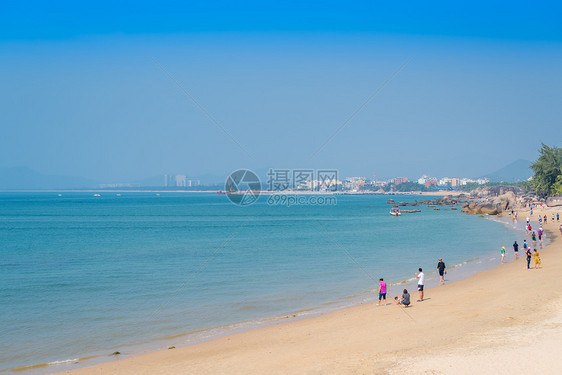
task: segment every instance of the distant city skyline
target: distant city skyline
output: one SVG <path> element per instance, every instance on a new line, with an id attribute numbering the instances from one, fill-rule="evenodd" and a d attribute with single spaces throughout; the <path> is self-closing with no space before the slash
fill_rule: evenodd
<path id="1" fill-rule="evenodd" d="M 143 179 L 135 180 L 118 179 L 113 181 L 97 181 L 78 176 L 58 175 L 46 175 L 28 168 L 0 168 L 0 190 L 71 188 L 126 188 L 157 186 L 168 187 L 181 187 L 188 188 L 202 186 L 212 186 L 223 185 L 226 180 L 227 176 L 208 174 L 198 176 L 186 174 L 168 174 L 152 176 Z M 345 181 L 358 182 L 366 182 L 383 186 L 390 183 L 396 185 L 407 182 L 415 182 L 426 187 L 455 186 L 470 183 L 482 184 L 488 182 L 514 182 L 526 180 L 532 175 L 532 171 L 529 167 L 532 162 L 524 160 L 518 160 L 492 173 L 469 177 L 455 173 L 450 176 L 440 176 L 424 174 L 420 176 L 384 176 L 373 174 L 364 174 L 360 176 L 352 176 L 338 170 L 321 170 L 313 171 L 313 175 L 306 180 L 314 185 L 314 180 L 321 177 L 313 177 L 318 171 L 334 173 L 335 178 L 345 186 Z M 273 172 L 278 171 L 287 175 L 301 171 L 303 169 L 278 169 L 269 168 L 254 171 L 261 177 L 262 183 L 266 184 Z"/>
<path id="2" fill-rule="evenodd" d="M 0 92 L 0 168 L 28 167 L 43 174 L 77 176 L 109 184 L 135 181 L 166 174 L 226 176 L 238 168 L 261 170 L 272 167 L 332 168 L 349 175 L 416 178 L 422 175 L 481 177 L 518 159 L 535 160 L 541 142 L 561 146 L 562 92 L 562 33 L 558 18 L 562 5 L 511 3 L 507 11 L 503 2 L 473 2 L 470 7 L 441 1 L 425 4 L 411 3 L 319 2 L 271 4 L 222 2 L 210 4 L 136 2 L 134 6 L 102 1 L 88 6 L 56 1 L 47 5 L 40 2 L 0 4 L 0 78 L 2 85 Z"/>

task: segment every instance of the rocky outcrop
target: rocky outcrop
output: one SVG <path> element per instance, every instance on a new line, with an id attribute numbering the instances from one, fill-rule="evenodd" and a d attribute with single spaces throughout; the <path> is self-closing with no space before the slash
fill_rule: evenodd
<path id="1" fill-rule="evenodd" d="M 476 214 L 481 214 L 496 215 L 501 211 L 498 211 L 498 209 L 496 205 L 490 203 L 477 206 L 477 210 Z"/>
<path id="2" fill-rule="evenodd" d="M 556 196 L 550 197 L 546 199 L 546 204 L 549 208 L 550 207 L 562 206 L 562 195 L 558 195 Z"/>
<path id="3" fill-rule="evenodd" d="M 480 214 L 497 215 L 502 213 L 502 212 L 510 210 L 516 207 L 517 203 L 517 197 L 513 191 L 507 191 L 507 192 L 494 198 L 494 199 L 485 201 L 480 203 L 474 202 L 468 203 L 463 207 L 462 212 L 465 212 L 469 214 Z"/>
<path id="4" fill-rule="evenodd" d="M 412 202 L 414 203 L 408 202 L 402 202 L 396 203 L 391 205 L 391 207 L 409 206 L 418 206 L 418 202 L 416 201 Z"/>
<path id="5" fill-rule="evenodd" d="M 412 213 L 421 212 L 421 210 L 419 209 L 410 209 L 412 210 L 407 209 L 406 210 L 402 210 L 399 212 L 404 213 Z"/>
<path id="6" fill-rule="evenodd" d="M 496 207 L 499 213 L 500 212 L 506 211 L 510 209 L 515 208 L 517 202 L 516 201 L 516 196 L 514 192 L 512 191 L 507 191 L 507 192 L 495 198 L 492 202 L 492 204 L 496 206 Z"/>
<path id="7" fill-rule="evenodd" d="M 483 186 L 475 189 L 471 192 L 471 197 L 493 197 L 502 195 L 508 192 L 512 192 L 516 195 L 522 195 L 526 193 L 526 190 L 520 187 L 512 186 Z"/>
<path id="8" fill-rule="evenodd" d="M 385 202 L 388 204 L 395 204 L 395 201 L 393 199 L 389 199 Z"/>

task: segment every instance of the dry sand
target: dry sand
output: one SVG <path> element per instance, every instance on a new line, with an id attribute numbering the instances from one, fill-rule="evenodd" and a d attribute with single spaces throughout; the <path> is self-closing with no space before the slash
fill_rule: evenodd
<path id="1" fill-rule="evenodd" d="M 71 374 L 332 374 L 555 374 L 562 373 L 562 361 L 557 357 L 562 351 L 562 299 L 559 295 L 562 285 L 562 240 L 558 238 L 541 252 L 542 269 L 527 271 L 522 247 L 519 260 L 459 281 L 427 290 L 425 302 L 416 302 L 417 292 L 411 291 L 413 306 L 407 309 L 391 304 L 379 307 L 372 303 L 350 308 L 313 318 L 258 329 L 217 339 L 197 345 L 152 353 L 76 370 Z M 550 222 L 550 211 L 538 209 L 539 214 L 548 212 L 548 223 L 544 228 L 558 234 L 558 224 Z M 514 256 L 510 243 L 506 244 L 507 256 Z M 527 213 L 519 211 L 519 218 L 524 220 Z M 399 290 L 390 290 L 390 295 L 397 295 Z M 515 238 L 521 245 L 524 238 Z"/>

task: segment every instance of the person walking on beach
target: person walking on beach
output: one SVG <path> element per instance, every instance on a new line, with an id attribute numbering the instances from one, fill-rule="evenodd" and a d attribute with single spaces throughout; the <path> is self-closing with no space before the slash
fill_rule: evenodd
<path id="1" fill-rule="evenodd" d="M 531 254 L 531 249 L 529 248 L 527 248 L 525 252 L 526 253 L 527 267 L 528 271 L 530 268 L 530 264 L 532 253 Z"/>
<path id="2" fill-rule="evenodd" d="M 501 257 L 501 264 L 504 264 L 505 252 L 505 246 L 502 246 L 501 251 L 500 249 Z"/>
<path id="3" fill-rule="evenodd" d="M 536 243 L 536 235 L 534 231 L 533 231 L 531 235 L 531 240 L 532 238 L 533 243 Z"/>
<path id="4" fill-rule="evenodd" d="M 542 237 L 543 231 L 542 227 L 539 227 L 538 232 L 539 243 L 542 244 Z"/>
<path id="5" fill-rule="evenodd" d="M 558 214 L 557 212 L 556 217 L 557 223 L 559 220 L 559 212 Z"/>
<path id="6" fill-rule="evenodd" d="M 535 248 L 534 253 L 534 257 L 535 269 L 541 268 L 540 267 L 541 262 L 540 258 L 539 253 Z"/>
<path id="7" fill-rule="evenodd" d="M 446 268 L 445 264 L 442 260 L 442 258 L 439 258 L 437 266 L 437 267 L 439 273 L 441 286 L 445 284 L 444 278 L 444 274 L 446 274 Z"/>
<path id="8" fill-rule="evenodd" d="M 381 303 L 381 298 L 382 300 L 383 298 L 386 305 L 386 300 L 387 286 L 385 282 L 384 283 L 383 278 L 380 278 L 378 294 L 378 299 L 379 299 L 378 303 L 379 307 Z"/>
<path id="9" fill-rule="evenodd" d="M 419 273 L 415 273 L 415 276 L 418 280 L 418 286 L 419 298 L 418 302 L 419 302 L 423 301 L 424 293 L 424 278 L 425 276 L 422 270 L 422 268 L 419 268 Z"/>
<path id="10" fill-rule="evenodd" d="M 513 245 L 515 259 L 517 260 L 518 258 L 518 248 L 519 246 L 516 240 Z"/>

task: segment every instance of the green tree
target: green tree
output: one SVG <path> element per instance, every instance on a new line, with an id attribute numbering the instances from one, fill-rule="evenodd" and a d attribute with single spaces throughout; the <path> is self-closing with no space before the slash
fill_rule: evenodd
<path id="1" fill-rule="evenodd" d="M 532 188 L 538 193 L 545 195 L 553 195 L 562 194 L 562 149 L 555 146 L 551 147 L 543 144 L 539 151 L 540 155 L 538 159 L 531 165 L 531 169 L 535 172 L 531 183 Z"/>

